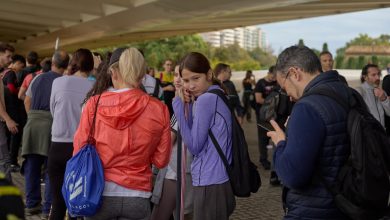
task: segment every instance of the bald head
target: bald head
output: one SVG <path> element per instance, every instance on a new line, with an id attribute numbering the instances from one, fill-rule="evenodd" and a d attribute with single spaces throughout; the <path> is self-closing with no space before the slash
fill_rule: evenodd
<path id="1" fill-rule="evenodd" d="M 58 69 L 63 70 L 65 70 L 67 67 L 69 63 L 69 57 L 68 53 L 62 50 L 58 50 L 53 54 L 52 61 L 52 65 Z"/>

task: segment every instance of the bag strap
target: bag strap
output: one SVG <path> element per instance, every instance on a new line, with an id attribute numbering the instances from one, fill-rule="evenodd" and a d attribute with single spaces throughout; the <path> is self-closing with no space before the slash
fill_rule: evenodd
<path id="1" fill-rule="evenodd" d="M 214 89 L 207 92 L 209 93 L 216 94 L 218 97 L 222 99 L 222 100 L 227 106 L 231 112 L 233 116 L 233 107 L 231 106 L 229 101 L 225 94 L 222 90 L 218 89 Z"/>
<path id="2" fill-rule="evenodd" d="M 208 133 L 219 155 L 223 162 L 227 172 L 230 174 L 231 168 L 228 161 L 221 148 L 212 131 L 211 132 L 211 128 L 210 127 Z M 232 107 L 231 107 L 227 98 L 224 93 L 224 92 L 219 89 L 215 89 L 208 91 L 208 93 L 212 93 L 217 95 L 218 97 L 222 99 L 222 100 L 228 107 L 232 115 L 232 121 L 236 117 L 233 115 L 232 111 Z M 234 116 L 234 118 L 233 117 Z"/>
<path id="3" fill-rule="evenodd" d="M 95 145 L 96 141 L 93 136 L 95 131 L 95 127 L 97 111 L 100 98 L 101 98 L 101 94 L 100 94 L 96 103 L 95 108 L 94 115 L 90 131 L 88 137 L 87 143 L 90 144 Z"/>
<path id="4" fill-rule="evenodd" d="M 312 95 L 320 95 L 328 97 L 334 100 L 340 105 L 348 112 L 350 108 L 349 104 L 347 104 L 344 100 L 340 98 L 340 95 L 333 91 L 333 90 L 325 88 L 321 88 L 321 87 L 319 88 L 314 88 L 305 93 L 301 98 L 306 97 Z"/>
<path id="5" fill-rule="evenodd" d="M 160 87 L 159 82 L 156 78 L 155 80 L 155 86 L 154 91 L 152 95 L 154 97 L 159 98 L 159 89 Z"/>
<path id="6" fill-rule="evenodd" d="M 209 129 L 209 132 L 208 132 L 211 139 L 219 155 L 223 162 L 227 172 L 228 172 L 229 175 L 231 169 L 228 161 L 226 157 L 222 151 L 222 150 L 211 129 Z"/>

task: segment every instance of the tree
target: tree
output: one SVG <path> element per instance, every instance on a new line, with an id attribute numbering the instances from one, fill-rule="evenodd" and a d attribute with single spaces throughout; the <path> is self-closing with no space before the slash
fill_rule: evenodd
<path id="1" fill-rule="evenodd" d="M 321 52 L 315 48 L 311 48 L 312 51 L 319 57 L 319 56 Z"/>
<path id="2" fill-rule="evenodd" d="M 235 70 L 260 69 L 261 65 L 267 67 L 272 65 L 276 62 L 276 57 L 272 55 L 272 51 L 268 52 L 258 48 L 251 51 L 246 51 L 237 44 L 216 48 L 207 43 L 198 35 L 187 35 L 183 36 L 178 36 L 167 38 L 137 42 L 124 45 L 119 45 L 116 47 L 135 47 L 143 51 L 148 66 L 162 69 L 163 62 L 168 58 L 174 61 L 178 61 L 185 55 L 190 52 L 200 52 L 209 58 L 212 67 L 221 62 L 230 65 L 234 71 Z M 104 54 L 115 49 L 113 46 L 109 48 L 103 48 L 95 50 Z"/>
<path id="3" fill-rule="evenodd" d="M 335 67 L 340 68 L 339 64 L 340 65 L 345 68 L 360 68 L 365 65 L 367 61 L 371 61 L 372 63 L 376 63 L 380 66 L 388 65 L 387 64 L 389 58 L 385 56 L 381 56 L 373 54 L 372 55 L 360 56 L 355 60 L 350 58 L 345 62 L 345 52 L 348 47 L 353 46 L 368 46 L 372 47 L 377 46 L 390 46 L 390 35 L 386 34 L 382 34 L 377 38 L 373 38 L 366 34 L 360 34 L 359 36 L 347 42 L 345 46 L 341 48 L 337 49 L 337 53 L 336 60 L 338 60 Z"/>
<path id="4" fill-rule="evenodd" d="M 298 46 L 305 46 L 303 39 L 299 39 Z"/>
<path id="5" fill-rule="evenodd" d="M 379 64 L 378 61 L 379 61 L 377 56 L 375 55 L 373 56 L 372 56 L 371 60 L 372 64 L 374 64 L 378 65 Z"/>
<path id="6" fill-rule="evenodd" d="M 363 56 L 359 56 L 358 59 L 357 66 L 356 64 L 355 69 L 362 69 L 366 64 L 365 57 Z"/>
<path id="7" fill-rule="evenodd" d="M 256 48 L 250 51 L 249 52 L 250 57 L 254 60 L 257 61 L 262 68 L 268 68 L 276 63 L 276 58 L 272 53 L 272 52 L 265 51 L 261 48 Z"/>
<path id="8" fill-rule="evenodd" d="M 208 44 L 198 35 L 186 35 L 184 36 L 177 36 L 169 38 L 159 39 L 161 40 L 146 41 L 138 43 L 134 43 L 126 46 L 132 46 L 140 49 L 144 52 L 145 58 L 147 61 L 149 66 L 160 68 L 162 67 L 163 63 L 166 59 L 171 59 L 175 61 L 179 60 L 186 54 L 190 52 L 199 52 L 206 55 L 210 49 Z"/>
<path id="9" fill-rule="evenodd" d="M 345 68 L 344 63 L 344 56 L 342 55 L 338 55 L 337 57 L 336 55 L 335 61 L 335 65 L 336 69 L 340 69 Z"/>
<path id="10" fill-rule="evenodd" d="M 323 42 L 322 51 L 323 52 L 329 52 L 328 45 L 326 42 L 324 44 Z"/>
<path id="11" fill-rule="evenodd" d="M 349 69 L 356 69 L 356 65 L 357 63 L 355 58 L 354 57 L 350 57 L 348 60 L 346 68 Z"/>

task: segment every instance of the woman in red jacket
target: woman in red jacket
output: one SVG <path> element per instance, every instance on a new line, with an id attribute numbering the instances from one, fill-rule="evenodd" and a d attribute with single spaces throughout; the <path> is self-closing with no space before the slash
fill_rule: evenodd
<path id="1" fill-rule="evenodd" d="M 102 93 L 97 108 L 95 131 L 96 147 L 104 167 L 105 183 L 102 206 L 96 215 L 86 219 L 150 219 L 150 206 L 149 199 L 151 195 L 152 180 L 151 165 L 153 164 L 158 168 L 164 168 L 169 162 L 171 147 L 170 124 L 168 109 L 162 102 L 149 96 L 138 88 L 145 73 L 145 62 L 141 53 L 136 48 L 120 48 L 115 51 L 110 59 L 109 68 L 113 87 Z M 99 95 L 95 95 L 88 100 L 83 111 L 74 139 L 75 155 L 86 143 Z"/>

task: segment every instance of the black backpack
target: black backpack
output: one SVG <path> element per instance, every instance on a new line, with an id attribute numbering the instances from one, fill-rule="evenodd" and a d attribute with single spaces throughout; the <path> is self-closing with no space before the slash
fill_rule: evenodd
<path id="1" fill-rule="evenodd" d="M 259 117 L 260 121 L 269 122 L 271 119 L 276 120 L 278 107 L 280 100 L 280 92 L 276 91 L 272 91 L 265 99 L 259 110 Z"/>
<path id="2" fill-rule="evenodd" d="M 229 163 L 215 137 L 210 128 L 209 131 L 209 135 L 224 164 L 228 174 L 234 195 L 240 197 L 249 197 L 251 192 L 256 193 L 261 185 L 261 181 L 260 176 L 257 170 L 257 166 L 251 162 L 249 156 L 247 143 L 245 139 L 244 133 L 231 107 L 227 98 L 223 92 L 218 89 L 207 91 L 209 92 L 218 95 L 230 109 L 232 118 L 232 164 Z"/>
<path id="3" fill-rule="evenodd" d="M 324 88 L 312 88 L 305 96 L 316 94 L 326 96 L 334 100 L 348 112 L 348 117 L 347 122 L 350 141 L 350 156 L 339 172 L 335 184 L 330 185 L 325 181 L 320 173 L 315 174 L 334 197 L 335 204 L 341 211 L 352 219 L 363 220 L 377 219 L 389 213 L 389 209 L 390 182 L 389 178 L 390 170 L 390 144 L 383 127 L 370 113 L 364 101 L 358 92 L 349 87 L 349 104 L 342 100 L 339 95 L 332 90 Z"/>

